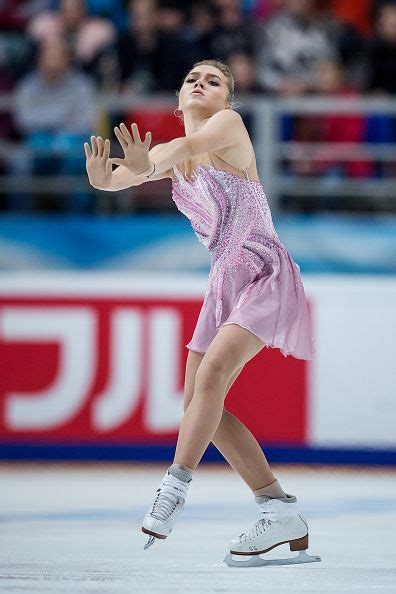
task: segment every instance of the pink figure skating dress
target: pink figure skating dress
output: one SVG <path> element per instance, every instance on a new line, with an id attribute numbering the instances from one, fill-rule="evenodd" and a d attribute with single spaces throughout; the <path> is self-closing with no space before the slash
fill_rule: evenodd
<path id="1" fill-rule="evenodd" d="M 298 359 L 310 360 L 316 351 L 311 333 L 307 304 L 299 267 L 293 260 L 279 238 L 274 228 L 269 206 L 261 182 L 249 179 L 245 169 L 246 179 L 232 172 L 219 169 L 208 163 L 200 163 L 191 178 L 187 180 L 178 167 L 173 166 L 172 187 L 172 197 L 177 207 L 190 221 L 197 237 L 211 253 L 211 265 L 205 296 L 191 341 L 185 346 L 192 350 L 205 353 L 219 329 L 226 324 L 237 324 L 252 332 L 268 347 L 279 348 L 284 356 L 291 355 Z"/>

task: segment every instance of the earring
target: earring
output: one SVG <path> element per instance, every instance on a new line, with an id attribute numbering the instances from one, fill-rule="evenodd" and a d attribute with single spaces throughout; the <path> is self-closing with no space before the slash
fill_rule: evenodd
<path id="1" fill-rule="evenodd" d="M 179 117 L 183 117 L 183 112 L 177 108 L 176 108 L 173 113 L 174 113 L 175 116 L 181 118 Z M 178 113 L 175 112 L 180 112 L 180 116 Z"/>

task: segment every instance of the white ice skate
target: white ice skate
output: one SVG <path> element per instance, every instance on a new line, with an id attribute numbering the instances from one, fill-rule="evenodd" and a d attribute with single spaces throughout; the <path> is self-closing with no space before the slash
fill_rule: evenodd
<path id="1" fill-rule="evenodd" d="M 321 557 L 308 555 L 305 551 L 308 547 L 308 526 L 306 521 L 298 510 L 295 497 L 287 494 L 288 502 L 280 499 L 270 498 L 264 503 L 260 504 L 262 518 L 230 543 L 230 552 L 225 558 L 223 562 L 232 567 L 246 567 L 275 565 L 286 565 L 321 561 Z M 289 543 L 290 551 L 299 551 L 299 555 L 290 558 L 274 559 L 263 558 L 259 556 L 280 545 Z M 232 555 L 237 556 L 235 560 Z"/>
<path id="2" fill-rule="evenodd" d="M 157 490 L 154 502 L 143 519 L 142 527 L 142 531 L 150 536 L 143 549 L 147 549 L 154 543 L 156 538 L 161 539 L 165 539 L 171 533 L 173 525 L 182 512 L 189 484 L 180 480 L 167 471 L 163 478 L 160 486 Z"/>

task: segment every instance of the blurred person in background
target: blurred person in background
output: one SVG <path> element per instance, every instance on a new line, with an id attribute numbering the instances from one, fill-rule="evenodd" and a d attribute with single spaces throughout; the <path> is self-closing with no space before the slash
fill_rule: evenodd
<path id="1" fill-rule="evenodd" d="M 216 58 L 212 49 L 214 46 L 217 30 L 217 25 L 218 9 L 212 4 L 205 1 L 201 1 L 194 4 L 190 9 L 188 26 L 188 34 L 190 38 L 194 40 L 197 45 L 197 49 L 199 57 L 207 56 L 211 58 Z"/>
<path id="2" fill-rule="evenodd" d="M 336 55 L 336 48 L 330 39 L 318 16 L 315 0 L 285 0 L 284 9 L 262 25 L 256 27 L 255 35 L 258 72 L 258 78 L 263 87 L 274 95 L 289 96 L 303 95 L 313 87 L 316 63 L 325 59 L 334 59 Z"/>
<path id="3" fill-rule="evenodd" d="M 17 0 L 2 0 L 0 7 L 0 93 L 6 95 L 6 100 L 11 97 L 12 92 L 18 79 L 26 73 L 31 65 L 32 46 L 23 33 L 27 18 L 22 11 L 23 5 Z M 0 110 L 0 175 L 6 175 L 8 170 L 8 163 L 7 159 L 8 151 L 6 142 L 14 139 L 17 134 L 14 127 L 10 107 L 6 104 Z M 7 205 L 0 199 L 0 209 L 4 209 Z"/>
<path id="4" fill-rule="evenodd" d="M 12 158 L 10 164 L 11 173 L 15 176 L 22 174 L 75 174 L 84 173 L 85 169 L 84 155 L 80 144 L 86 136 L 92 132 L 95 119 L 95 89 L 91 80 L 84 74 L 71 67 L 71 63 L 69 46 L 62 37 L 47 38 L 41 43 L 36 68 L 18 83 L 15 94 L 14 116 L 15 124 L 24 141 L 24 146 L 16 158 Z M 92 192 L 84 194 L 60 195 L 57 200 L 64 201 L 62 207 L 74 210 L 83 210 L 92 206 Z M 11 207 L 17 208 L 32 205 L 32 197 L 12 193 L 7 197 Z M 44 197 L 41 197 L 42 206 L 47 207 Z M 18 178 L 14 177 L 14 186 L 18 184 Z"/>
<path id="5" fill-rule="evenodd" d="M 154 61 L 154 78 L 156 91 L 173 92 L 177 89 L 179 84 L 190 64 L 199 58 L 199 48 L 196 40 L 190 38 L 187 23 L 187 16 L 185 3 L 180 0 L 159 0 L 158 8 L 154 16 L 158 30 L 158 38 Z"/>
<path id="6" fill-rule="evenodd" d="M 361 31 L 364 20 L 360 22 L 358 17 L 361 16 L 358 10 L 356 16 L 352 9 L 350 14 L 345 10 L 345 21 L 343 18 L 343 13 L 335 11 L 333 3 L 327 1 L 329 0 L 318 0 L 318 18 L 323 28 L 335 49 L 334 58 L 341 65 L 350 87 L 355 88 L 361 92 L 364 83 L 365 71 L 364 59 L 365 55 L 365 45 L 367 37 Z M 317 92 L 316 87 L 312 91 Z M 350 5 L 351 3 L 343 3 Z"/>
<path id="7" fill-rule="evenodd" d="M 366 90 L 372 93 L 384 95 L 392 95 L 396 94 L 396 2 L 388 2 L 382 4 L 377 15 L 375 27 L 375 35 L 370 41 L 367 47 L 367 77 Z"/>
<path id="8" fill-rule="evenodd" d="M 394 97 L 396 93 L 396 2 L 383 0 L 380 4 L 376 13 L 375 33 L 367 48 L 366 72 L 367 76 L 365 90 L 378 97 Z M 380 113 L 371 113 L 368 119 L 367 141 L 372 143 L 391 144 L 396 143 L 396 116 Z M 396 161 L 377 162 L 378 176 L 396 176 Z"/>
<path id="9" fill-rule="evenodd" d="M 235 52 L 230 55 L 227 62 L 234 79 L 235 89 L 237 96 L 246 94 L 255 94 L 264 95 L 264 90 L 257 78 L 257 72 L 254 57 L 242 52 Z M 242 114 L 245 125 L 252 139 L 255 140 L 254 131 L 255 133 L 254 116 L 250 109 L 245 107 L 242 100 L 241 106 L 237 110 Z"/>
<path id="10" fill-rule="evenodd" d="M 217 12 L 217 24 L 210 48 L 210 56 L 220 57 L 226 61 L 232 52 L 241 52 L 253 55 L 254 51 L 253 32 L 253 24 L 250 16 L 244 15 L 242 11 L 241 0 L 212 0 Z"/>
<path id="11" fill-rule="evenodd" d="M 264 93 L 264 90 L 257 77 L 257 73 L 256 64 L 254 58 L 248 54 L 241 52 L 234 52 L 228 58 L 227 63 L 233 75 L 235 83 L 235 91 L 239 93 Z"/>
<path id="12" fill-rule="evenodd" d="M 22 77 L 34 64 L 32 57 L 33 46 L 26 38 L 24 34 L 24 28 L 26 24 L 26 19 L 22 11 L 23 6 L 16 0 L 5 0 L 1 3 L 0 18 L 0 93 L 7 93 L 13 90 L 18 79 Z M 13 133 L 13 128 L 11 115 L 9 111 L 1 110 L 0 115 L 0 138 L 6 139 L 12 137 Z"/>
<path id="13" fill-rule="evenodd" d="M 116 46 L 117 58 L 119 66 L 120 90 L 128 89 L 138 93 L 150 92 L 155 89 L 156 83 L 154 74 L 156 54 L 158 41 L 158 33 L 156 13 L 157 9 L 157 0 L 130 0 L 127 6 L 128 10 L 127 29 L 118 35 Z"/>
<path id="14" fill-rule="evenodd" d="M 122 90 L 131 90 L 135 92 L 174 92 L 189 64 L 196 59 L 199 53 L 198 44 L 194 36 L 190 35 L 190 30 L 187 23 L 187 14 L 184 4 L 181 0 L 129 0 L 128 5 L 128 25 L 126 31 L 119 34 L 116 44 L 116 50 L 119 67 L 120 86 Z"/>
<path id="15" fill-rule="evenodd" d="M 55 36 L 62 37 L 67 41 L 73 52 L 73 59 L 76 65 L 83 69 L 89 74 L 95 77 L 97 83 L 101 85 L 105 83 L 104 77 L 108 75 L 107 55 L 116 39 L 116 29 L 109 19 L 90 16 L 86 8 L 86 2 L 82 0 L 60 0 L 58 11 L 45 11 L 39 14 L 30 21 L 26 31 L 29 37 L 37 42 L 45 41 Z"/>
<path id="16" fill-rule="evenodd" d="M 23 6 L 16 0 L 3 0 L 0 5 L 0 68 L 7 72 L 7 75 L 14 81 L 24 75 L 30 69 L 33 64 L 33 43 L 28 39 L 24 33 L 27 19 L 23 11 Z"/>
<path id="17" fill-rule="evenodd" d="M 335 59 L 336 49 L 324 28 L 319 16 L 316 0 L 284 0 L 281 5 L 281 10 L 275 13 L 272 18 L 256 25 L 254 33 L 258 81 L 269 95 L 285 97 L 302 96 L 311 91 L 314 85 L 316 64 L 322 60 Z M 291 113 L 280 114 L 279 123 L 281 141 L 289 141 L 293 139 L 295 118 Z"/>
<path id="18" fill-rule="evenodd" d="M 364 152 L 358 145 L 364 141 L 366 132 L 367 118 L 357 114 L 324 114 L 317 115 L 305 115 L 296 119 L 294 127 L 294 136 L 293 140 L 301 142 L 326 143 L 351 143 L 356 144 L 356 150 L 361 151 L 362 160 L 349 160 L 339 159 L 342 155 L 340 147 L 321 147 L 313 149 L 316 159 L 312 160 L 306 157 L 291 161 L 289 172 L 296 176 L 321 176 L 324 193 L 314 198 L 315 204 L 326 210 L 341 207 L 345 202 L 345 198 L 328 195 L 328 189 L 340 179 L 345 177 L 354 178 L 370 177 L 374 175 L 374 164 L 365 158 Z M 316 64 L 315 79 L 315 93 L 327 97 L 353 98 L 358 96 L 358 92 L 347 84 L 345 80 L 345 75 L 341 64 L 335 61 L 323 61 Z"/>

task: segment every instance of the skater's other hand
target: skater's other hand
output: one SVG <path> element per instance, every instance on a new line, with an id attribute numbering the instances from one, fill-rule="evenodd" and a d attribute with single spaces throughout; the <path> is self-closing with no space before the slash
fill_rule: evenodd
<path id="1" fill-rule="evenodd" d="M 120 143 L 124 153 L 124 159 L 113 158 L 112 163 L 126 167 L 132 173 L 136 175 L 147 175 L 153 171 L 153 165 L 149 156 L 149 149 L 151 142 L 151 132 L 147 132 L 143 141 L 141 140 L 138 128 L 136 123 L 131 124 L 132 136 L 124 123 L 121 123 L 119 127 L 115 126 L 114 130 L 115 134 Z"/>
<path id="2" fill-rule="evenodd" d="M 84 143 L 84 147 L 86 158 L 86 168 L 89 180 L 92 186 L 102 188 L 109 186 L 111 184 L 112 176 L 112 161 L 109 157 L 110 151 L 110 142 L 107 138 L 104 142 L 100 136 L 91 136 L 91 147 L 88 143 Z"/>

